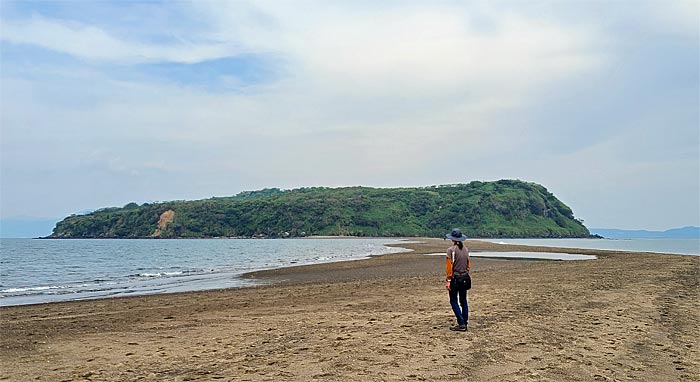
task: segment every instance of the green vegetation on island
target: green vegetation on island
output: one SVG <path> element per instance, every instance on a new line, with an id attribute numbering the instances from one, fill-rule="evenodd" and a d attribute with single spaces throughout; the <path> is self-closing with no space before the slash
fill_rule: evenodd
<path id="1" fill-rule="evenodd" d="M 358 187 L 332 188 L 318 187 L 289 190 L 271 189 L 243 192 L 231 197 L 215 197 L 210 199 L 191 201 L 178 201 L 138 204 L 130 203 L 121 208 L 106 208 L 84 215 L 72 215 L 57 224 L 50 238 L 198 238 L 221 237 L 295 237 L 317 235 L 336 235 L 377 237 L 416 236 L 438 237 L 458 226 L 468 237 L 588 237 L 590 233 L 581 220 L 575 218 L 572 210 L 541 185 L 515 180 L 500 181 L 412 188 L 380 188 Z"/>

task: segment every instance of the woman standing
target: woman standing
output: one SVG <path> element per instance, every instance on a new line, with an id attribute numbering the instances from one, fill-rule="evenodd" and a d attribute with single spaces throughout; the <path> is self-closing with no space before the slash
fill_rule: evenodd
<path id="1" fill-rule="evenodd" d="M 450 330 L 457 331 L 467 331 L 468 319 L 468 313 L 467 290 L 471 288 L 469 249 L 462 244 L 466 238 L 458 227 L 445 237 L 453 241 L 453 245 L 447 249 L 446 266 L 446 287 L 449 292 L 450 303 L 457 320 L 457 325 L 450 327 Z"/>

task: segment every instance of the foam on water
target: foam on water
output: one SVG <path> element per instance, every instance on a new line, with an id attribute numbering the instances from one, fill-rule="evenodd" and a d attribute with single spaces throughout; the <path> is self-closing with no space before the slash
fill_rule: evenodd
<path id="1" fill-rule="evenodd" d="M 38 287 L 16 288 L 11 288 L 0 290 L 0 293 L 4 294 L 7 293 L 30 292 L 37 291 L 43 291 L 55 289 L 59 289 L 66 288 L 66 286 L 38 286 Z"/>
<path id="2" fill-rule="evenodd" d="M 140 277 L 163 277 L 181 275 L 185 272 L 159 272 L 157 273 L 141 273 L 137 275 Z"/>

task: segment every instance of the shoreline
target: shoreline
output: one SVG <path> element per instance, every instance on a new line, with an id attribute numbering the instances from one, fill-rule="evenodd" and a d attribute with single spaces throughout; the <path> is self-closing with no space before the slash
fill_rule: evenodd
<path id="1" fill-rule="evenodd" d="M 89 276 L 82 278 L 86 281 L 47 282 L 15 286 L 7 286 L 6 290 L 0 287 L 0 292 L 6 292 L 0 300 L 0 306 L 12 306 L 51 303 L 55 302 L 93 300 L 101 298 L 116 298 L 132 296 L 160 294 L 247 287 L 252 286 L 250 280 L 243 277 L 247 273 L 270 268 L 329 262 L 348 261 L 370 258 L 374 254 L 389 254 L 396 249 L 382 245 L 391 242 L 395 243 L 401 240 L 393 238 L 375 239 L 347 238 L 358 240 L 371 242 L 366 248 L 358 247 L 343 252 L 342 247 L 353 247 L 352 243 L 346 246 L 339 243 L 330 247 L 339 247 L 322 256 L 315 258 L 300 256 L 296 258 L 289 250 L 281 262 L 238 265 L 234 262 L 216 264 L 205 266 L 163 270 L 155 269 L 146 273 L 142 268 L 130 270 L 129 275 L 121 277 L 95 277 L 109 279 L 107 284 L 94 283 Z M 313 242 L 308 241 L 301 247 L 326 247 L 322 240 L 337 240 L 329 237 L 320 239 L 312 238 Z M 307 239 L 300 239 L 290 248 L 296 248 Z M 252 250 L 258 247 L 254 242 L 250 242 Z M 303 249 L 296 249 L 299 254 L 306 253 Z"/>
<path id="2" fill-rule="evenodd" d="M 443 252 L 449 244 L 441 239 L 422 239 L 420 244 L 395 244 L 415 251 L 344 262 L 317 264 L 255 272 L 247 275 L 273 284 L 251 287 L 1 307 L 0 380 L 99 380 L 103 381 L 268 380 L 453 380 L 494 381 L 533 380 L 557 381 L 622 380 L 656 381 L 699 380 L 700 354 L 696 344 L 700 334 L 698 287 L 700 257 L 605 251 L 595 251 L 597 261 L 516 261 L 473 257 L 474 288 L 470 292 L 470 332 L 457 334 L 446 329 L 454 321 L 444 288 L 444 259 L 419 253 Z M 466 242 L 471 250 L 494 250 L 487 244 Z M 547 246 L 540 251 L 558 252 Z"/>
<path id="3" fill-rule="evenodd" d="M 294 269 L 308 267 L 312 269 L 325 269 L 324 265 L 339 263 L 365 261 L 385 256 L 410 253 L 418 255 L 436 255 L 432 252 L 443 252 L 450 243 L 444 239 L 407 237 L 409 238 L 380 237 L 375 239 L 385 239 L 396 243 L 384 243 L 384 247 L 405 249 L 405 252 L 389 252 L 377 254 L 373 254 L 358 258 L 306 264 L 289 264 L 278 268 L 264 269 L 241 272 L 231 276 L 233 280 L 239 280 L 242 284 L 217 287 L 196 288 L 174 291 L 151 292 L 147 291 L 128 294 L 109 294 L 69 299 L 63 299 L 4 305 L 0 305 L 0 308 L 4 307 L 38 305 L 78 301 L 92 301 L 107 298 L 123 298 L 211 291 L 247 288 L 267 285 L 279 281 L 275 275 L 288 273 L 285 269 L 290 268 Z M 616 254 L 627 255 L 632 254 L 677 255 L 686 256 L 681 254 L 653 252 L 640 252 L 575 248 L 569 248 L 498 243 L 487 241 L 483 239 L 470 239 L 465 242 L 473 254 L 481 252 L 511 252 L 579 254 L 597 257 Z M 568 259 L 547 259 L 532 257 L 473 256 L 485 259 L 498 259 L 506 261 L 573 261 Z M 301 240 L 314 239 L 328 240 L 347 239 L 357 239 L 356 237 L 344 236 L 318 236 L 316 237 L 292 238 Z M 289 240 L 280 238 L 276 240 Z M 430 243 L 430 247 L 425 245 Z M 265 280 L 266 276 L 270 280 Z"/>
<path id="4" fill-rule="evenodd" d="M 342 238 L 374 238 L 378 239 L 427 238 L 423 236 L 364 236 L 342 235 L 315 235 L 293 236 L 267 236 L 260 234 L 251 236 L 215 236 L 209 237 L 205 236 L 193 237 L 166 237 L 154 236 L 122 237 L 118 236 L 110 237 L 95 236 L 91 237 L 63 236 L 43 236 L 27 238 L 26 239 L 53 239 L 60 240 L 65 239 L 69 240 L 76 239 L 98 239 L 96 240 L 107 239 L 119 240 L 148 239 L 168 240 L 187 239 L 247 239 L 266 240 L 287 239 Z M 505 236 L 489 237 L 472 237 L 477 240 L 516 239 L 609 239 L 598 235 L 590 235 L 588 236 L 552 236 L 530 237 Z M 25 238 L 0 238 L 1 239 L 23 239 Z M 440 239 L 438 238 L 429 238 L 432 239 Z"/>
<path id="5" fill-rule="evenodd" d="M 415 248 L 408 248 L 408 244 L 420 244 L 426 241 L 441 242 L 445 247 L 449 243 L 443 239 L 429 238 L 412 238 L 378 237 L 372 239 L 384 239 L 395 243 L 384 243 L 384 247 L 405 249 L 405 252 L 388 252 L 368 255 L 352 259 L 348 259 L 297 265 L 289 264 L 278 268 L 262 269 L 242 272 L 230 275 L 232 279 L 241 281 L 242 285 L 234 285 L 215 287 L 195 288 L 176 291 L 151 292 L 147 291 L 124 294 L 113 294 L 107 293 L 102 295 L 70 298 L 71 294 L 59 295 L 68 298 L 54 300 L 18 303 L 14 304 L 0 305 L 0 308 L 4 307 L 48 304 L 75 301 L 85 301 L 98 300 L 104 298 L 122 298 L 168 294 L 231 289 L 247 288 L 264 285 L 266 283 L 254 284 L 246 284 L 246 282 L 254 282 L 257 278 L 253 275 L 269 272 L 291 268 L 358 261 L 401 253 L 429 254 L 429 251 Z M 528 252 L 544 252 L 543 248 L 551 247 L 538 247 L 505 245 L 483 241 L 480 238 L 466 241 L 473 251 L 502 251 L 509 252 L 529 249 Z M 322 240 L 353 239 L 363 239 L 358 237 L 344 236 L 314 236 L 316 237 L 290 238 L 299 240 L 318 239 Z M 506 260 L 515 260 L 538 261 L 542 259 L 524 258 L 511 258 Z M 571 252 L 571 249 L 553 248 L 561 251 L 565 250 Z M 279 238 L 276 240 L 288 240 Z M 35 296 L 29 295 L 30 299 Z M 214 274 L 209 276 L 218 276 Z"/>

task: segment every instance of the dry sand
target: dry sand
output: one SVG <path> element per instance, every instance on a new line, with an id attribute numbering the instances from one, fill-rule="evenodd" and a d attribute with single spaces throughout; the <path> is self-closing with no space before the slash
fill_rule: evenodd
<path id="1" fill-rule="evenodd" d="M 423 380 L 434 381 L 700 381 L 700 340 L 699 257 L 581 250 L 577 253 L 599 253 L 599 260 L 577 261 L 534 261 L 473 258 L 473 288 L 470 292 L 470 330 L 464 334 L 447 330 L 454 321 L 444 286 L 444 258 L 411 253 L 382 256 L 367 260 L 259 272 L 248 276 L 269 281 L 271 285 L 249 288 L 0 308 L 0 379 L 16 381 L 274 381 L 404 381 Z M 444 252 L 448 242 L 427 238 L 424 244 L 401 245 L 421 253 Z M 478 242 L 467 242 L 472 251 L 497 246 Z M 523 250 L 514 245 L 500 248 Z"/>

